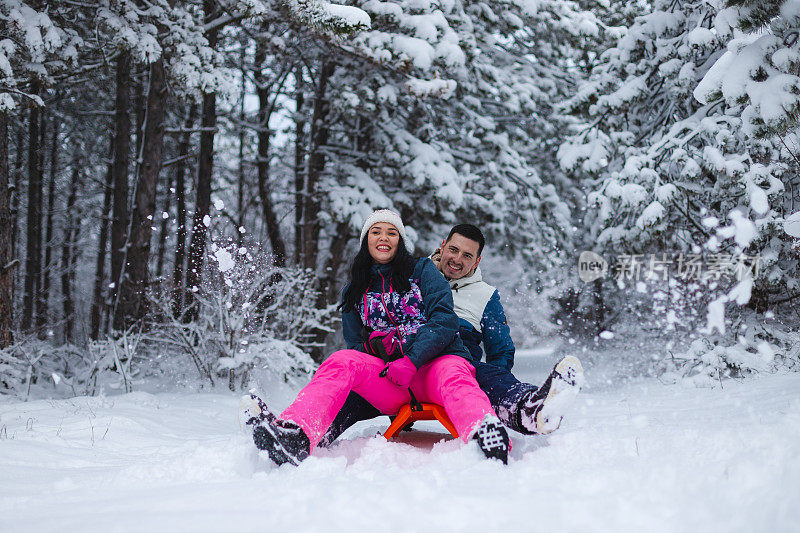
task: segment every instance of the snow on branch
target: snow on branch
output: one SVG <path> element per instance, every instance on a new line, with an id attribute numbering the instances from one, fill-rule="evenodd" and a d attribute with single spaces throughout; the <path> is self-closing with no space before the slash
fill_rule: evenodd
<path id="1" fill-rule="evenodd" d="M 0 112 L 7 112 L 17 108 L 17 103 L 12 95 L 30 99 L 37 105 L 44 105 L 38 95 L 26 93 L 18 83 L 32 79 L 47 82 L 54 68 L 53 64 L 62 66 L 75 65 L 77 58 L 77 48 L 82 44 L 82 40 L 76 36 L 67 34 L 63 29 L 57 26 L 46 12 L 38 11 L 27 4 L 18 0 L 0 0 L 0 19 L 3 23 L 4 31 L 0 39 L 0 86 L 2 90 L 0 97 Z"/>
<path id="2" fill-rule="evenodd" d="M 407 90 L 412 94 L 421 98 L 427 97 L 450 98 L 456 90 L 457 84 L 454 80 L 447 80 L 441 79 L 425 80 L 410 78 L 405 84 Z"/>
<path id="3" fill-rule="evenodd" d="M 330 32 L 337 35 L 345 35 L 371 28 L 371 21 L 369 15 L 364 11 L 358 8 L 316 0 L 287 0 L 286 4 L 292 15 L 296 17 L 299 21 L 319 31 Z"/>

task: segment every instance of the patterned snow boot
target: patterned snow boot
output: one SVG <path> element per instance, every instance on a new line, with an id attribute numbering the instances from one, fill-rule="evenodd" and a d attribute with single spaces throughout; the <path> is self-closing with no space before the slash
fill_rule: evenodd
<path id="1" fill-rule="evenodd" d="M 573 402 L 584 383 L 584 375 L 582 366 L 579 360 L 573 356 L 567 356 L 558 362 L 542 386 L 521 400 L 519 412 L 521 425 L 533 433 L 542 434 L 548 434 L 558 429 L 565 413 Z"/>
<path id="2" fill-rule="evenodd" d="M 479 447 L 487 458 L 500 460 L 504 464 L 508 465 L 508 455 L 510 448 L 510 441 L 508 433 L 506 429 L 497 417 L 487 416 L 480 424 L 473 434 L 472 438 L 477 441 Z"/>

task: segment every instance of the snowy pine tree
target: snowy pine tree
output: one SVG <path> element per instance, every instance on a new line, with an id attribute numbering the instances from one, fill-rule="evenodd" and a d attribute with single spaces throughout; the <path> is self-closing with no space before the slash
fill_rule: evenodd
<path id="1" fill-rule="evenodd" d="M 640 15 L 619 43 L 605 52 L 590 79 L 566 105 L 566 109 L 586 112 L 586 119 L 559 151 L 561 165 L 581 179 L 596 183 L 589 198 L 596 211 L 588 219 L 598 245 L 616 253 L 668 252 L 672 254 L 704 252 L 708 261 L 725 256 L 760 258 L 759 274 L 743 272 L 740 264 L 730 265 L 730 271 L 743 274 L 720 284 L 706 277 L 705 285 L 713 295 L 707 313 L 706 333 L 726 333 L 723 309 L 728 301 L 762 310 L 781 303 L 797 289 L 798 263 L 789 237 L 781 228 L 795 180 L 793 152 L 785 145 L 793 114 L 792 79 L 765 58 L 790 68 L 785 59 L 790 49 L 776 55 L 781 36 L 742 34 L 731 9 L 718 11 L 706 2 L 656 2 L 653 10 Z M 754 43 L 744 56 L 735 56 L 748 43 Z M 695 291 L 704 285 L 688 285 L 683 291 Z M 702 303 L 710 294 L 704 289 Z M 701 307 L 695 311 L 706 317 Z"/>

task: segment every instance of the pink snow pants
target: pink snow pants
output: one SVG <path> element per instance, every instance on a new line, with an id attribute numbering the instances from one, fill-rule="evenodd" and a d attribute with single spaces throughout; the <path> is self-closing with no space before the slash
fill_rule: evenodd
<path id="1" fill-rule="evenodd" d="M 344 404 L 350 391 L 356 392 L 381 412 L 388 415 L 396 415 L 402 406 L 410 402 L 408 389 L 399 387 L 378 375 L 386 365 L 380 358 L 354 350 L 342 350 L 334 353 L 323 362 L 308 385 L 302 389 L 293 403 L 280 415 L 280 419 L 293 421 L 302 428 L 310 440 L 312 449 L 316 446 Z M 475 368 L 465 359 L 455 355 L 442 355 L 419 368 L 412 380 L 410 387 L 419 401 L 442 405 L 462 439 L 467 441 L 478 424 L 488 415 L 496 416 L 486 395 L 479 387 L 475 378 Z"/>

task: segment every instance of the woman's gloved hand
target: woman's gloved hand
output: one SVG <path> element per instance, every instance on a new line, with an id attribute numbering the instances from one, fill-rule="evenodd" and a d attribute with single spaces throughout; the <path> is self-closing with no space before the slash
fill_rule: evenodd
<path id="1" fill-rule="evenodd" d="M 366 353 L 379 357 L 387 363 L 397 358 L 393 355 L 401 350 L 400 343 L 396 337 L 394 330 L 388 331 L 373 331 L 368 334 L 362 332 L 362 336 L 366 336 L 367 340 L 363 344 Z"/>
<path id="2" fill-rule="evenodd" d="M 407 388 L 410 384 L 414 375 L 417 371 L 416 365 L 406 356 L 387 364 L 381 372 L 379 376 L 388 378 L 394 384 L 402 388 Z"/>

